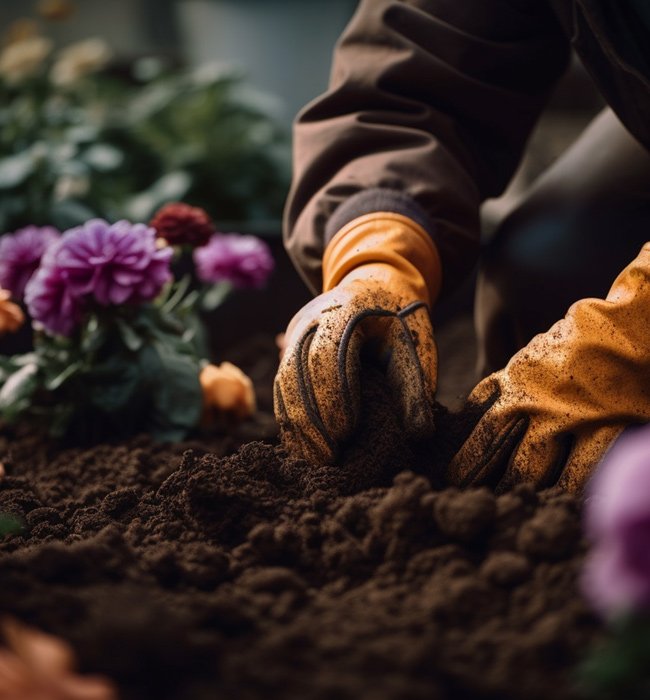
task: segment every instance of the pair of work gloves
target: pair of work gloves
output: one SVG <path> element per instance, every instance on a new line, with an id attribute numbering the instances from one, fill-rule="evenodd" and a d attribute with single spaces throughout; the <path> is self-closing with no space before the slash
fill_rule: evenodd
<path id="1" fill-rule="evenodd" d="M 275 409 L 285 443 L 291 450 L 316 463 L 336 463 L 341 446 L 354 434 L 360 411 L 359 371 L 362 351 L 371 353 L 381 362 L 406 434 L 417 440 L 435 433 L 433 408 L 437 377 L 437 354 L 429 312 L 440 288 L 441 268 L 437 249 L 427 232 L 407 217 L 392 213 L 373 213 L 354 220 L 332 238 L 323 258 L 324 292 L 304 307 L 292 320 L 286 332 L 286 350 L 275 383 Z M 606 450 L 628 424 L 650 422 L 650 242 L 615 281 L 606 299 L 584 299 L 574 304 L 563 319 L 515 354 L 505 368 L 481 381 L 469 397 L 468 408 L 481 418 L 448 467 L 447 480 L 456 485 L 490 484 L 501 489 L 524 480 L 541 487 L 558 484 L 574 492 L 581 490 Z"/>

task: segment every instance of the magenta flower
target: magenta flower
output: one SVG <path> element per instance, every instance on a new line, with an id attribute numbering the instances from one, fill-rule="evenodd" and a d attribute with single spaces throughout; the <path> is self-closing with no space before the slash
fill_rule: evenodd
<path id="1" fill-rule="evenodd" d="M 70 293 L 65 276 L 56 265 L 56 256 L 61 244 L 60 242 L 50 248 L 44 256 L 40 267 L 27 284 L 25 291 L 25 300 L 29 312 L 36 323 L 41 325 L 46 331 L 52 334 L 69 336 L 80 322 L 82 317 L 83 307 L 82 301 Z"/>
<path id="2" fill-rule="evenodd" d="M 650 607 L 650 486 L 650 425 L 642 428 L 628 429 L 618 440 L 607 454 L 589 486 L 585 509 L 587 533 L 594 544 L 583 573 L 583 588 L 587 596 L 604 615 L 612 615 L 636 609 Z"/>
<path id="3" fill-rule="evenodd" d="M 193 257 L 199 279 L 207 283 L 228 282 L 238 288 L 258 288 L 263 286 L 267 280 L 274 267 L 274 261 L 269 248 L 265 242 L 255 236 L 234 234 L 223 234 L 217 233 L 212 236 L 207 244 L 194 250 Z"/>
<path id="4" fill-rule="evenodd" d="M 100 219 L 94 219 L 64 233 L 56 255 L 55 266 L 66 281 L 70 294 L 76 297 L 92 296 L 101 306 L 118 305 L 127 302 L 140 302 L 153 299 L 171 278 L 170 264 L 172 249 L 167 246 L 157 248 L 155 230 L 143 224 L 132 224 L 123 220 L 112 224 Z"/>
<path id="5" fill-rule="evenodd" d="M 0 238 L 0 287 L 9 290 L 15 299 L 22 299 L 27 283 L 38 267 L 45 250 L 60 237 L 60 232 L 52 227 L 45 227 L 29 226 L 10 234 L 6 234 Z"/>
<path id="6" fill-rule="evenodd" d="M 132 224 L 126 221 L 120 221 L 112 225 L 101 219 L 95 219 L 64 233 L 56 244 L 52 245 L 44 255 L 39 269 L 27 284 L 25 298 L 30 315 L 49 332 L 54 334 L 69 335 L 79 323 L 84 309 L 94 301 L 103 306 L 142 302 L 153 299 L 171 278 L 170 263 L 173 251 L 169 246 L 157 247 L 154 229 L 142 224 Z"/>

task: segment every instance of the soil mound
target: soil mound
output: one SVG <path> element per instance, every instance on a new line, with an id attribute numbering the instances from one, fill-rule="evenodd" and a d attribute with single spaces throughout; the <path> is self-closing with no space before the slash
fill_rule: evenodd
<path id="1" fill-rule="evenodd" d="M 0 541 L 0 614 L 7 613 L 72 642 L 84 670 L 106 674 L 119 684 L 123 698 L 197 700 L 223 698 L 349 699 L 577 698 L 571 685 L 572 667 L 599 633 L 598 625 L 577 593 L 576 580 L 585 549 L 580 537 L 580 502 L 557 489 L 536 493 L 524 485 L 497 497 L 488 490 L 439 489 L 435 477 L 454 436 L 438 436 L 437 449 L 404 445 L 388 399 L 378 393 L 363 421 L 362 435 L 342 466 L 318 468 L 288 456 L 276 441 L 250 442 L 251 426 L 243 437 L 171 446 L 154 445 L 146 438 L 81 450 L 60 448 L 6 430 L 0 440 L 0 457 L 8 474 L 0 483 L 0 511 L 12 513 L 24 521 L 24 532 Z M 441 411 L 440 427 L 449 418 Z"/>

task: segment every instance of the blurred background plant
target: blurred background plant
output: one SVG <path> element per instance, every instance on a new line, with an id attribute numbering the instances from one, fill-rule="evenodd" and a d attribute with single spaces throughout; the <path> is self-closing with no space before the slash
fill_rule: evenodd
<path id="1" fill-rule="evenodd" d="M 607 454 L 588 487 L 585 509 L 586 533 L 591 545 L 583 572 L 583 592 L 607 623 L 607 632 L 600 645 L 593 649 L 580 670 L 580 683 L 586 697 L 602 700 L 644 700 L 650 697 L 650 546 L 650 425 L 628 429 L 623 433 Z"/>
<path id="2" fill-rule="evenodd" d="M 92 218 L 147 220 L 162 202 L 182 198 L 219 215 L 220 221 L 278 220 L 288 184 L 288 141 L 273 115 L 272 101 L 251 88 L 237 69 L 205 65 L 198 68 L 179 69 L 163 59 L 146 56 L 118 69 L 111 64 L 112 49 L 99 37 L 85 39 L 57 49 L 34 21 L 24 20 L 13 24 L 0 53 L 0 232 L 10 231 L 27 224 L 51 225 L 63 230 Z M 70 4 L 57 0 L 59 7 L 40 8 L 64 16 Z"/>

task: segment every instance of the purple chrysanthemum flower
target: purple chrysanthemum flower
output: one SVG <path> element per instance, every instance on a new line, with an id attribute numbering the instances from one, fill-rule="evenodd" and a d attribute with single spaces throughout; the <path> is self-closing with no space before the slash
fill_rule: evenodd
<path id="1" fill-rule="evenodd" d="M 60 232 L 52 227 L 45 227 L 29 226 L 10 234 L 6 234 L 0 238 L 0 287 L 9 290 L 14 298 L 22 299 L 27 283 L 38 267 L 45 250 L 60 237 Z"/>
<path id="2" fill-rule="evenodd" d="M 256 236 L 233 234 L 223 234 L 217 233 L 212 236 L 206 245 L 195 249 L 193 256 L 199 278 L 203 281 L 209 283 L 214 283 L 226 281 L 238 288 L 258 288 L 264 285 L 274 267 L 274 261 L 268 245 Z"/>
<path id="3" fill-rule="evenodd" d="M 33 319 L 51 334 L 69 336 L 81 320 L 83 308 L 81 300 L 71 294 L 64 275 L 56 265 L 56 258 L 61 241 L 48 249 L 37 272 L 30 279 L 25 290 L 25 300 L 29 312 Z"/>
<path id="4" fill-rule="evenodd" d="M 603 614 L 612 615 L 638 609 L 650 609 L 650 490 L 650 426 L 627 430 L 611 448 L 589 485 L 585 509 L 587 533 L 593 545 L 583 573 L 583 587 L 587 596 Z"/>
<path id="5" fill-rule="evenodd" d="M 143 224 L 132 224 L 124 220 L 112 224 L 100 219 L 93 219 L 81 226 L 65 232 L 56 243 L 47 250 L 36 273 L 27 285 L 25 297 L 30 315 L 50 333 L 69 335 L 80 321 L 84 308 L 93 301 L 103 306 L 142 302 L 153 299 L 171 278 L 170 264 L 172 249 L 168 246 L 159 248 L 156 243 L 155 230 Z"/>
<path id="6" fill-rule="evenodd" d="M 112 224 L 100 219 L 93 219 L 81 226 L 65 232 L 57 251 L 55 265 L 67 282 L 70 293 L 77 297 L 91 296 L 101 305 L 117 305 L 127 302 L 141 302 L 153 299 L 171 278 L 170 263 L 173 251 L 170 247 L 157 248 L 155 230 L 143 224 L 133 224 L 123 220 Z"/>

